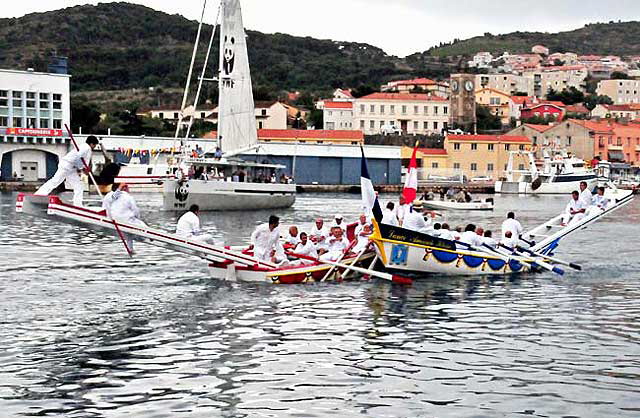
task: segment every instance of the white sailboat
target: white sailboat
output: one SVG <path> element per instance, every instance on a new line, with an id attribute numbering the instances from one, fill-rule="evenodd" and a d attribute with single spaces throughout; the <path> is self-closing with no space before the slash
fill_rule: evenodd
<path id="1" fill-rule="evenodd" d="M 534 152 L 530 151 L 510 151 L 506 174 L 506 180 L 495 181 L 495 193 L 516 194 L 568 194 L 575 190 L 579 190 L 579 185 L 582 181 L 586 182 L 589 190 L 597 185 L 597 176 L 595 172 L 586 168 L 585 161 L 570 155 L 565 151 L 560 151 L 554 155 L 547 149 L 542 151 L 544 158 L 542 168 L 537 168 Z M 514 170 L 514 160 L 517 155 L 524 156 L 530 168 L 522 170 Z"/>
<path id="2" fill-rule="evenodd" d="M 276 172 L 285 166 L 243 161 L 232 156 L 258 148 L 256 120 L 246 39 L 239 0 L 222 0 L 220 4 L 220 48 L 218 78 L 219 93 L 218 130 L 218 144 L 222 155 L 207 154 L 196 158 L 183 158 L 183 166 L 188 166 L 197 173 L 195 178 L 184 178 L 179 172 L 176 179 L 167 179 L 163 185 L 164 210 L 183 210 L 193 204 L 198 204 L 201 210 L 240 210 L 282 208 L 293 206 L 296 195 L 296 185 L 289 182 L 277 182 Z M 193 108 L 195 109 L 201 87 L 212 42 L 210 44 Z M 192 118 L 186 131 L 188 136 Z"/>

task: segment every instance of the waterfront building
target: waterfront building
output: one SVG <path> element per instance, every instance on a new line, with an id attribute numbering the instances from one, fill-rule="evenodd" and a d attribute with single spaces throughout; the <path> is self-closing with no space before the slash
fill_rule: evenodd
<path id="1" fill-rule="evenodd" d="M 449 101 L 439 96 L 418 93 L 374 93 L 354 100 L 353 110 L 354 128 L 363 131 L 366 135 L 379 134 L 384 126 L 396 126 L 406 134 L 429 134 L 440 133 L 448 129 L 449 117 Z"/>
<path id="2" fill-rule="evenodd" d="M 475 91 L 476 104 L 477 103 L 488 108 L 492 114 L 500 118 L 502 125 L 506 126 L 510 125 L 512 118 L 515 121 L 520 119 L 520 106 L 512 100 L 512 96 L 507 93 L 495 89 L 487 88 L 483 88 Z"/>
<path id="3" fill-rule="evenodd" d="M 353 102 L 349 101 L 324 101 L 323 112 L 323 121 L 325 130 L 350 130 L 354 129 Z"/>
<path id="4" fill-rule="evenodd" d="M 7 180 L 17 178 L 27 181 L 35 181 L 44 179 L 54 174 L 57 169 L 59 159 L 68 152 L 70 145 L 67 139 L 63 137 L 64 124 L 70 124 L 70 104 L 69 75 L 58 73 L 43 73 L 31 71 L 5 70 L 0 68 L 0 180 Z"/>
<path id="5" fill-rule="evenodd" d="M 605 95 L 611 98 L 615 104 L 621 104 L 640 103 L 640 80 L 603 80 L 598 83 L 596 91 L 597 95 Z"/>

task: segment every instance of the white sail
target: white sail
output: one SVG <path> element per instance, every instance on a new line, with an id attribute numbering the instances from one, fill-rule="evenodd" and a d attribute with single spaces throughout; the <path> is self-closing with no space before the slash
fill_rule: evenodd
<path id="1" fill-rule="evenodd" d="M 257 145 L 257 135 L 254 105 L 246 39 L 239 0 L 222 0 L 222 15 L 220 39 L 219 100 L 218 135 L 223 153 L 231 153 Z"/>

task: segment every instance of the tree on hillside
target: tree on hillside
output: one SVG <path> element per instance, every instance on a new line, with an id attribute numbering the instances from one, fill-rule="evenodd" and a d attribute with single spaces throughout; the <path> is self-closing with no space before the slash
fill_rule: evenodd
<path id="1" fill-rule="evenodd" d="M 496 130 L 502 128 L 502 124 L 500 118 L 496 115 L 492 114 L 489 108 L 485 106 L 480 105 L 476 105 L 476 110 L 477 128 L 479 131 Z"/>
<path id="2" fill-rule="evenodd" d="M 71 128 L 75 130 L 81 128 L 84 133 L 96 133 L 98 125 L 100 122 L 100 112 L 95 104 L 83 100 L 71 99 Z"/>
<path id="3" fill-rule="evenodd" d="M 351 91 L 352 95 L 356 98 L 362 97 L 378 91 L 379 91 L 378 88 L 373 86 L 369 84 L 362 84 L 357 87 Z"/>
<path id="4" fill-rule="evenodd" d="M 323 112 L 322 110 L 318 109 L 314 109 L 307 113 L 307 127 L 313 126 L 314 129 L 324 129 Z"/>
<path id="5" fill-rule="evenodd" d="M 566 105 L 571 105 L 584 102 L 585 98 L 582 92 L 573 86 L 568 89 L 565 89 L 560 92 L 555 91 L 554 89 L 550 89 L 547 95 L 547 100 L 554 101 L 560 101 Z"/>
<path id="6" fill-rule="evenodd" d="M 622 72 L 616 71 L 615 71 L 611 73 L 610 79 L 629 79 L 630 77 L 626 74 Z"/>
<path id="7" fill-rule="evenodd" d="M 585 107 L 591 111 L 599 104 L 613 104 L 613 100 L 609 96 L 603 95 L 592 94 L 585 97 L 584 103 Z"/>

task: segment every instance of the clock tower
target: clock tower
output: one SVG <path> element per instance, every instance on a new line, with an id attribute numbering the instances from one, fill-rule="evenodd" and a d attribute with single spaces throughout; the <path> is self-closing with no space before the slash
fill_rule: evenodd
<path id="1" fill-rule="evenodd" d="M 454 129 L 458 128 L 470 133 L 475 133 L 476 129 L 476 113 L 475 108 L 476 104 L 475 97 L 475 74 L 452 74 L 450 77 L 450 94 L 451 110 L 450 114 L 451 120 L 451 125 Z"/>

